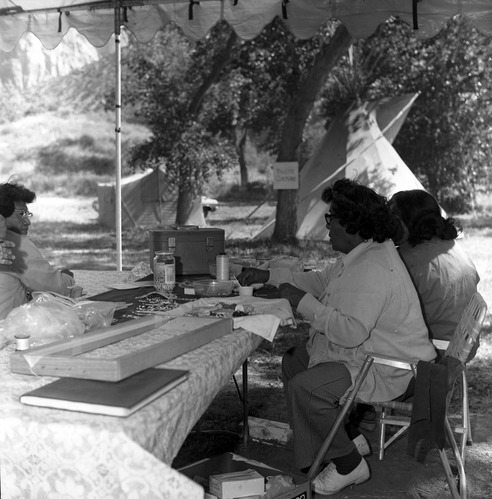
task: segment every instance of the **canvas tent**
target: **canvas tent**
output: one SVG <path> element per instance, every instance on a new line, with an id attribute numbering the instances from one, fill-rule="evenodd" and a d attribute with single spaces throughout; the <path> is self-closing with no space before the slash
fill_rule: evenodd
<path id="1" fill-rule="evenodd" d="M 161 169 L 149 169 L 144 172 L 135 174 L 121 180 L 122 228 L 129 228 L 139 226 L 169 226 L 175 224 L 177 199 L 177 189 L 169 187 L 165 174 Z M 97 187 L 99 220 L 100 223 L 112 228 L 116 226 L 115 214 L 116 192 L 116 183 L 99 183 Z M 200 197 L 195 202 L 188 218 L 185 224 L 201 226 L 205 225 L 202 202 Z"/>
<path id="2" fill-rule="evenodd" d="M 242 0 L 22 0 L 0 0 L 0 50 L 7 51 L 12 50 L 23 33 L 31 32 L 38 37 L 46 48 L 55 48 L 71 27 L 77 30 L 96 46 L 104 46 L 114 33 L 116 66 L 115 77 L 115 133 L 116 153 L 115 157 L 116 197 L 116 268 L 122 270 L 121 227 L 121 55 L 120 32 L 122 24 L 141 42 L 149 42 L 158 30 L 170 23 L 174 23 L 191 39 L 197 40 L 202 38 L 220 21 L 226 21 L 242 39 L 251 39 L 258 35 L 264 27 L 276 17 L 280 18 L 297 38 L 307 38 L 315 34 L 319 27 L 331 20 L 340 20 L 354 38 L 362 38 L 371 35 L 381 23 L 392 17 L 397 17 L 415 28 L 417 34 L 422 37 L 433 37 L 449 19 L 459 14 L 470 19 L 481 32 L 488 35 L 492 34 L 492 2 L 488 0 Z"/>
<path id="3" fill-rule="evenodd" d="M 365 103 L 358 106 L 353 105 L 338 115 L 331 124 L 311 156 L 302 169 L 300 175 L 300 185 L 298 195 L 297 216 L 298 230 L 295 236 L 300 239 L 326 240 L 329 236 L 325 226 L 324 215 L 328 207 L 321 199 L 322 190 L 332 182 L 340 178 L 348 178 L 356 180 L 375 189 L 379 193 L 389 197 L 396 191 L 411 189 L 425 189 L 399 156 L 391 144 L 398 132 L 417 94 L 397 97 L 385 102 L 375 103 Z M 275 218 L 274 213 L 262 229 L 253 237 L 257 239 L 270 237 L 273 231 Z"/>
<path id="4" fill-rule="evenodd" d="M 266 25 L 278 16 L 297 38 L 309 38 L 328 20 L 339 19 L 355 38 L 364 38 L 372 34 L 379 25 L 391 17 L 396 16 L 418 29 L 417 33 L 424 38 L 434 36 L 448 19 L 456 15 L 466 16 L 485 34 L 492 35 L 492 1 L 483 0 L 288 0 L 102 0 L 0 0 L 0 50 L 11 50 L 25 31 L 31 31 L 41 40 L 46 48 L 54 48 L 70 28 L 78 29 L 93 45 L 102 46 L 108 42 L 115 29 L 115 18 L 114 11 L 118 6 L 123 9 L 120 21 L 142 42 L 149 42 L 161 27 L 170 23 L 177 24 L 188 37 L 195 40 L 203 38 L 219 21 L 225 20 L 242 39 L 251 39 L 258 35 Z"/>

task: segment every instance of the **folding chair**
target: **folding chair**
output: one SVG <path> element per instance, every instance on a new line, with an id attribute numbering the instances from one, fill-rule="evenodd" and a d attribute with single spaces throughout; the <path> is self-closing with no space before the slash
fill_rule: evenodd
<path id="1" fill-rule="evenodd" d="M 446 437 L 453 453 L 458 473 L 458 487 L 454 476 L 445 449 L 438 449 L 440 457 L 453 498 L 467 498 L 467 488 L 465 468 L 465 446 L 472 443 L 468 394 L 468 386 L 466 372 L 466 364 L 470 352 L 478 340 L 487 309 L 487 305 L 479 293 L 475 293 L 470 300 L 464 311 L 460 321 L 450 342 L 439 342 L 435 342 L 437 348 L 442 349 L 446 348 L 444 357 L 452 358 L 456 367 L 449 372 L 448 381 L 448 391 L 446 397 L 446 409 L 444 417 L 444 428 Z M 413 400 L 403 402 L 393 401 L 377 404 L 380 410 L 379 425 L 379 460 L 383 459 L 386 448 L 410 428 Z M 450 405 L 457 388 L 461 388 L 460 422 L 453 421 L 450 411 Z M 386 426 L 396 426 L 401 428 L 386 441 Z M 459 446 L 456 440 L 455 433 L 460 435 L 460 441 Z"/>
<path id="2" fill-rule="evenodd" d="M 476 293 L 470 301 L 465 310 L 451 342 L 446 351 L 445 356 L 451 356 L 459 361 L 460 370 L 454 370 L 454 379 L 448 391 L 446 402 L 448 408 L 458 377 L 463 381 L 463 413 L 462 424 L 454 429 L 462 434 L 461 450 L 457 446 L 448 415 L 445 416 L 445 432 L 454 454 L 458 466 L 461 496 L 458 491 L 445 450 L 439 451 L 440 457 L 453 498 L 466 498 L 466 477 L 464 467 L 464 451 L 467 439 L 471 439 L 470 430 L 465 364 L 469 354 L 479 336 L 481 327 L 485 318 L 487 307 L 480 294 Z M 308 479 L 312 480 L 316 477 L 322 462 L 336 435 L 341 426 L 345 424 L 346 418 L 353 405 L 356 401 L 358 392 L 373 362 L 412 371 L 416 375 L 418 360 L 414 359 L 399 359 L 368 352 L 364 363 L 349 394 L 316 457 L 308 473 Z M 382 412 L 380 420 L 380 450 L 379 459 L 383 458 L 385 449 L 409 428 L 411 419 L 411 414 L 413 406 L 411 402 L 403 402 L 392 401 L 385 403 L 376 403 Z M 386 425 L 395 425 L 403 427 L 385 443 L 384 436 Z M 408 411 L 408 416 L 395 416 L 386 414 L 386 409 L 398 409 Z"/>

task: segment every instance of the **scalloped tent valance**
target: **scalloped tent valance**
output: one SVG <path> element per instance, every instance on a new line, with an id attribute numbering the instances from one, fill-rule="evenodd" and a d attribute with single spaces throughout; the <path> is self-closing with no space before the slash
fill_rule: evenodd
<path id="1" fill-rule="evenodd" d="M 38 37 L 46 48 L 55 48 L 70 28 L 76 29 L 95 46 L 102 46 L 107 43 L 115 29 L 114 8 L 118 6 L 122 8 L 121 21 L 141 43 L 150 41 L 158 30 L 168 23 L 177 24 L 190 39 L 197 40 L 205 37 L 212 27 L 222 20 L 226 21 L 242 39 L 252 39 L 278 15 L 295 36 L 302 39 L 311 37 L 326 22 L 337 19 L 343 23 L 355 38 L 366 38 L 376 30 L 377 26 L 391 17 L 398 17 L 415 28 L 418 36 L 426 38 L 436 35 L 449 19 L 460 14 L 471 20 L 482 33 L 492 36 L 492 0 L 486 0 L 172 0 L 4 0 L 0 0 L 0 51 L 11 51 L 24 32 L 32 32 Z"/>

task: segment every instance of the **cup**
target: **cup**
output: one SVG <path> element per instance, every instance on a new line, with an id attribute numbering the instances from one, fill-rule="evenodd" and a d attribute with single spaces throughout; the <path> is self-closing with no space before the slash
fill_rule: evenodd
<path id="1" fill-rule="evenodd" d="M 253 286 L 240 286 L 239 289 L 239 296 L 252 296 L 253 294 Z"/>

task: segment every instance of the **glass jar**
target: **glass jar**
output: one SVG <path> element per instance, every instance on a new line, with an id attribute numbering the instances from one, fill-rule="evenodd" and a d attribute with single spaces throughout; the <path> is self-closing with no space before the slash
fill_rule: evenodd
<path id="1" fill-rule="evenodd" d="M 157 291 L 172 291 L 176 283 L 175 276 L 175 260 L 173 253 L 162 251 L 157 251 L 153 260 L 154 282 L 154 286 Z"/>

